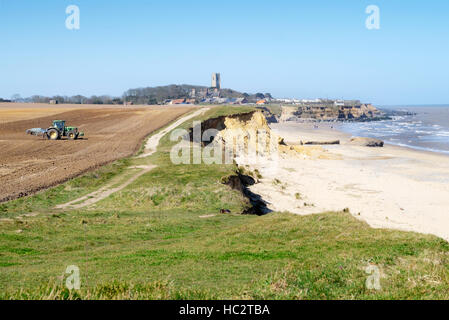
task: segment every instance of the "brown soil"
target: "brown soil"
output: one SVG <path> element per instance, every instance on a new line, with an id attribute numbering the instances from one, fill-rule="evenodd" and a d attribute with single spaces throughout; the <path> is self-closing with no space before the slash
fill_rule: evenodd
<path id="1" fill-rule="evenodd" d="M 188 107 L 135 107 L 131 108 L 95 106 L 86 107 L 75 110 L 71 108 L 61 108 L 59 113 L 51 112 L 49 116 L 42 116 L 42 109 L 38 107 L 30 109 L 26 114 L 26 120 L 7 122 L 17 116 L 12 105 L 11 109 L 3 106 L 0 111 L 0 146 L 0 202 L 22 197 L 38 191 L 55 185 L 112 161 L 132 155 L 138 151 L 145 137 L 192 109 Z M 76 126 L 87 135 L 84 139 L 73 141 L 64 140 L 52 141 L 24 134 L 26 129 L 37 127 L 47 128 L 54 119 L 66 120 L 68 125 Z M 23 109 L 17 109 L 21 114 Z"/>

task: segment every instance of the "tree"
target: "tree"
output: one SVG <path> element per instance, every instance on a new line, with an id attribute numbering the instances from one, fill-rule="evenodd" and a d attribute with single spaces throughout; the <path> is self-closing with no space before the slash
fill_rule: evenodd
<path id="1" fill-rule="evenodd" d="M 55 100 L 59 103 L 62 104 L 66 102 L 66 100 L 63 96 L 57 95 L 58 96 L 54 96 L 50 99 Z"/>
<path id="2" fill-rule="evenodd" d="M 69 98 L 70 103 L 79 104 L 84 104 L 87 100 L 87 98 L 81 95 L 76 95 Z"/>
<path id="3" fill-rule="evenodd" d="M 114 98 L 113 97 L 112 102 L 114 105 L 118 105 L 123 104 L 123 100 L 120 98 Z"/>
<path id="4" fill-rule="evenodd" d="M 12 94 L 11 100 L 14 102 L 21 102 L 23 100 L 20 94 L 14 94 L 13 96 Z"/>
<path id="5" fill-rule="evenodd" d="M 31 100 L 31 102 L 36 103 L 48 103 L 50 100 L 50 98 L 38 95 L 34 95 L 30 98 Z"/>

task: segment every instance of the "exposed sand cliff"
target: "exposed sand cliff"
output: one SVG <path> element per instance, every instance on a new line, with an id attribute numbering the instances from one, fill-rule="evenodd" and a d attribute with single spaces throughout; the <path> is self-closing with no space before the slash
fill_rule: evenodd
<path id="1" fill-rule="evenodd" d="M 370 104 L 360 104 L 362 105 L 350 106 L 296 106 L 282 107 L 282 113 L 280 119 L 281 122 L 290 121 L 313 120 L 331 121 L 342 120 L 356 120 L 360 121 L 374 119 L 378 118 L 383 116 L 382 112 Z"/>

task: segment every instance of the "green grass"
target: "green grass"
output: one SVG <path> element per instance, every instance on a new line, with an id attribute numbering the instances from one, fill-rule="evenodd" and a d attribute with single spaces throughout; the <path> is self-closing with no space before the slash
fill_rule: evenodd
<path id="1" fill-rule="evenodd" d="M 9 218 L 16 217 L 23 214 L 46 212 L 58 204 L 65 203 L 86 195 L 93 191 L 97 190 L 102 186 L 109 182 L 114 181 L 113 179 L 119 179 L 121 174 L 126 175 L 125 169 L 131 164 L 131 159 L 123 159 L 104 166 L 97 170 L 85 174 L 58 186 L 38 193 L 32 196 L 22 198 L 5 203 L 0 203 L 0 218 Z"/>
<path id="2" fill-rule="evenodd" d="M 199 166 L 189 165 L 173 166 L 169 160 L 170 141 L 165 136 L 158 152 L 148 159 L 125 159 L 36 195 L 3 204 L 0 215 L 13 220 L 0 222 L 0 299 L 219 299 L 449 299 L 449 244 L 437 237 L 390 230 L 373 229 L 346 212 L 326 213 L 308 216 L 299 216 L 287 213 L 274 213 L 260 217 L 240 214 L 249 204 L 239 193 L 220 183 L 222 177 L 235 173 L 236 166 Z M 125 189 L 86 209 L 61 211 L 53 209 L 55 205 L 74 199 L 126 175 L 125 166 L 155 163 L 159 167 L 142 176 Z M 69 265 L 78 265 L 81 273 L 81 291 L 70 291 L 63 286 L 64 272 Z M 364 269 L 371 264 L 378 266 L 382 274 L 380 291 L 366 290 L 365 283 L 368 276 Z M 235 112 L 250 111 L 243 108 L 213 108 L 204 118 Z M 232 214 L 219 214 L 221 208 L 231 209 Z M 38 212 L 38 216 L 22 216 L 30 212 Z M 182 125 L 187 128 L 191 122 Z"/>

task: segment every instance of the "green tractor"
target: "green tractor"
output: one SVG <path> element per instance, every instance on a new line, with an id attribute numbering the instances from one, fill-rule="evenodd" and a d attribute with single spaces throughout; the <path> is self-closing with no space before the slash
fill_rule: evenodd
<path id="1" fill-rule="evenodd" d="M 84 132 L 79 132 L 77 127 L 66 126 L 65 121 L 61 120 L 54 120 L 52 125 L 51 127 L 47 129 L 45 134 L 48 140 L 57 140 L 62 138 L 63 137 L 67 137 L 67 139 L 71 140 L 75 140 L 79 138 L 80 137 L 84 136 Z"/>

